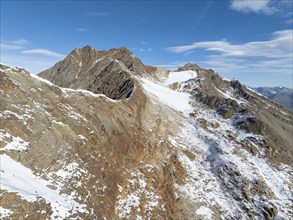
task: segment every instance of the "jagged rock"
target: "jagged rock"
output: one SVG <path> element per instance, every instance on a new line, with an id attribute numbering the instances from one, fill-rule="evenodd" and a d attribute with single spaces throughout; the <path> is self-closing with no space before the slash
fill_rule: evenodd
<path id="1" fill-rule="evenodd" d="M 190 160 L 194 160 L 196 158 L 195 154 L 188 150 L 184 150 L 183 152 Z"/>
<path id="2" fill-rule="evenodd" d="M 258 151 L 253 145 L 250 150 L 251 152 L 254 156 L 258 154 Z"/>
<path id="3" fill-rule="evenodd" d="M 197 93 L 193 96 L 197 99 L 196 100 L 212 108 L 218 109 L 217 110 L 217 112 L 225 118 L 231 118 L 236 112 L 240 110 L 240 107 L 236 101 L 231 99 L 227 99 L 216 96 L 210 95 L 203 92 L 198 92 L 200 93 Z"/>
<path id="4" fill-rule="evenodd" d="M 190 70 L 197 71 L 201 69 L 197 64 L 187 63 L 181 67 L 180 66 L 177 70 L 178 72 L 183 71 Z"/>
<path id="5" fill-rule="evenodd" d="M 121 70 L 119 69 L 119 64 L 116 63 L 118 62 L 113 61 L 96 77 L 92 83 L 90 83 L 86 89 L 90 91 L 92 91 L 97 94 L 103 94 L 110 98 L 116 100 L 124 98 L 129 98 L 131 95 L 133 91 L 134 87 L 134 82 L 131 78 L 130 74 L 126 71 Z"/>
<path id="6" fill-rule="evenodd" d="M 264 217 L 266 220 L 270 220 L 275 219 L 276 216 L 278 212 L 278 209 L 272 204 L 267 205 L 269 206 L 264 206 L 263 209 L 263 213 Z"/>
<path id="7" fill-rule="evenodd" d="M 218 109 L 217 108 L 217 112 L 225 118 L 231 118 L 235 113 L 236 112 L 238 111 L 240 106 L 238 104 L 235 100 L 228 99 L 226 100 L 221 104 L 220 105 Z"/>

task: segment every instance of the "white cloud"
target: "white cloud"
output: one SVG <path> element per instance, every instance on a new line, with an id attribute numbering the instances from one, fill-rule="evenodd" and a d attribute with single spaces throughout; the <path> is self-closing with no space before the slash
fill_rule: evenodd
<path id="1" fill-rule="evenodd" d="M 141 52 L 151 52 L 152 50 L 152 48 L 138 48 L 138 51 Z M 135 49 L 136 49 L 136 48 L 135 47 Z"/>
<path id="2" fill-rule="evenodd" d="M 147 45 L 149 44 L 145 41 L 144 41 L 139 42 L 143 45 Z"/>
<path id="3" fill-rule="evenodd" d="M 199 60 L 192 62 L 198 64 L 206 68 L 211 68 L 216 70 L 225 76 L 229 76 L 229 75 L 237 77 L 246 75 L 252 77 L 252 74 L 256 74 L 255 76 L 261 77 L 270 76 L 285 76 L 289 79 L 292 74 L 293 65 L 292 61 L 293 57 L 293 30 L 280 30 L 282 31 L 277 31 L 271 34 L 271 39 L 264 41 L 259 41 L 249 42 L 242 44 L 234 44 L 226 40 L 214 41 L 195 42 L 195 43 L 188 45 L 172 47 L 166 49 L 171 52 L 184 55 L 188 53 L 193 52 L 200 49 L 204 49 L 208 54 Z M 187 57 L 190 59 L 192 55 Z"/>
<path id="4" fill-rule="evenodd" d="M 30 56 L 28 56 L 21 54 L 4 54 L 2 55 L 1 56 L 1 63 L 5 64 L 5 65 L 13 67 L 17 66 L 25 69 L 34 74 L 40 73 L 42 71 L 51 67 L 57 62 L 61 59 L 56 58 L 41 56 L 37 56 L 32 59 Z"/>
<path id="5" fill-rule="evenodd" d="M 1 41 L 0 46 L 1 50 L 17 50 L 24 49 L 25 45 L 27 45 L 29 41 L 25 39 L 16 39 L 18 40 L 10 41 Z"/>
<path id="6" fill-rule="evenodd" d="M 61 59 L 65 57 L 65 55 L 54 52 L 49 50 L 43 49 L 34 49 L 32 50 L 28 50 L 22 51 L 22 54 L 34 55 L 38 55 L 50 57 L 55 58 L 59 58 Z"/>
<path id="7" fill-rule="evenodd" d="M 230 3 L 230 8 L 237 11 L 241 12 L 248 13 L 252 12 L 257 13 L 272 14 L 278 11 L 278 9 L 272 6 L 272 1 L 270 0 L 231 0 Z"/>
<path id="8" fill-rule="evenodd" d="M 243 44 L 233 44 L 227 41 L 212 41 L 196 42 L 192 44 L 188 45 L 171 47 L 167 48 L 168 51 L 175 53 L 185 53 L 201 48 L 205 49 L 207 51 L 213 52 L 217 54 L 221 54 L 221 56 L 240 57 L 265 57 L 270 58 L 291 57 L 292 55 L 293 40 L 292 39 L 293 34 L 293 30 L 283 30 L 272 33 L 272 39 L 267 41 L 260 41 L 250 42 Z"/>
<path id="9" fill-rule="evenodd" d="M 286 23 L 291 24 L 293 24 L 293 18 L 291 18 L 287 20 Z"/>
<path id="10" fill-rule="evenodd" d="M 25 47 L 18 45 L 4 43 L 0 43 L 0 46 L 1 50 L 17 50 L 22 49 Z"/>
<path id="11" fill-rule="evenodd" d="M 76 28 L 75 31 L 82 32 L 84 32 L 88 30 L 85 28 Z"/>
<path id="12" fill-rule="evenodd" d="M 207 5 L 206 6 L 202 11 L 200 15 L 200 19 L 204 18 L 206 13 L 208 12 L 211 7 L 215 4 L 215 1 L 207 1 Z"/>
<path id="13" fill-rule="evenodd" d="M 84 13 L 88 16 L 99 17 L 105 16 L 109 16 L 111 14 L 104 12 L 99 12 L 87 11 Z"/>
<path id="14" fill-rule="evenodd" d="M 11 42 L 14 44 L 17 45 L 24 45 L 28 44 L 28 40 L 24 39 L 19 39 Z"/>
<path id="15" fill-rule="evenodd" d="M 186 63 L 187 63 L 189 62 L 185 62 L 175 61 L 177 62 L 173 62 L 170 64 L 158 64 L 154 66 L 158 67 L 162 67 L 165 68 L 169 70 L 175 70 L 182 66 Z"/>

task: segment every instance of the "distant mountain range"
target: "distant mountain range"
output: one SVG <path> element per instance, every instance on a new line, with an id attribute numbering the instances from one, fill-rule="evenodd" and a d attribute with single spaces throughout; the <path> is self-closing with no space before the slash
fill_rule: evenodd
<path id="1" fill-rule="evenodd" d="M 261 94 L 278 103 L 289 109 L 293 110 L 293 89 L 288 88 L 284 87 L 256 87 L 258 88 L 253 88 L 255 91 Z"/>

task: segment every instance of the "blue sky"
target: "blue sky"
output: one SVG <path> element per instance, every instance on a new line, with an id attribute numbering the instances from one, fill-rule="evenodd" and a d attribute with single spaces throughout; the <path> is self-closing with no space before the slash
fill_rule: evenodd
<path id="1" fill-rule="evenodd" d="M 223 77 L 231 79 L 235 78 L 249 86 L 281 86 L 292 87 L 292 71 L 293 5 L 292 0 L 239 0 L 191 1 L 51 1 L 1 1 L 1 63 L 13 66 L 22 66 L 35 74 L 50 67 L 58 61 L 64 58 L 72 49 L 90 45 L 99 50 L 103 50 L 118 47 L 126 46 L 146 64 L 174 69 L 187 62 L 196 63 L 203 67 L 215 69 Z"/>

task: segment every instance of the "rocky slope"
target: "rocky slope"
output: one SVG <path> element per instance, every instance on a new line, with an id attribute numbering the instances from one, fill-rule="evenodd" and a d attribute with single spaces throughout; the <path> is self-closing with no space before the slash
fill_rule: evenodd
<path id="1" fill-rule="evenodd" d="M 255 91 L 265 96 L 274 101 L 291 110 L 293 110 L 293 89 L 282 87 L 256 87 L 258 88 L 253 88 Z"/>
<path id="2" fill-rule="evenodd" d="M 0 144 L 1 168 L 1 218 L 6 219 L 191 219 L 287 219 L 293 218 L 292 184 L 293 166 L 292 151 L 292 112 L 253 92 L 237 81 L 229 81 L 222 79 L 215 71 L 203 69 L 193 64 L 188 64 L 174 72 L 145 65 L 125 48 L 115 49 L 108 51 L 97 51 L 89 47 L 73 50 L 64 60 L 40 74 L 41 78 L 31 74 L 20 68 L 13 68 L 1 65 Z"/>

